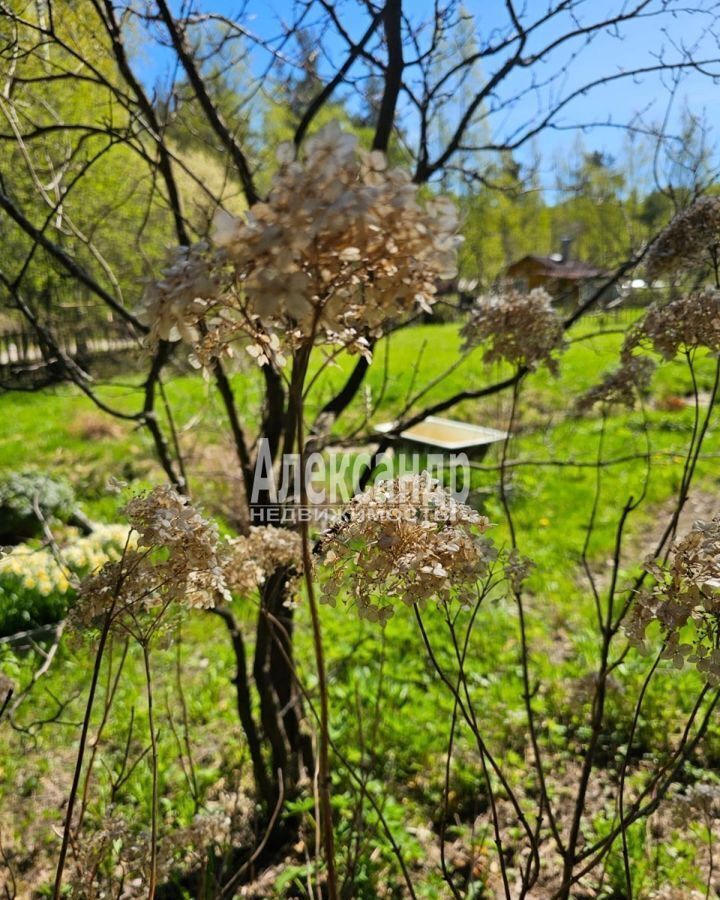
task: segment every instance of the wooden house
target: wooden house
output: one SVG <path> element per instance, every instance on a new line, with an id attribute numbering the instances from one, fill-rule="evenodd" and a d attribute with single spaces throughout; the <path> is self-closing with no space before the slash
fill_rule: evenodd
<path id="1" fill-rule="evenodd" d="M 585 301 L 602 283 L 609 276 L 606 271 L 591 264 L 569 258 L 570 239 L 564 239 L 562 243 L 562 252 L 548 256 L 528 255 L 509 265 L 505 271 L 503 280 L 511 286 L 519 290 L 527 291 L 540 287 L 545 289 L 553 298 L 556 303 L 567 308 L 575 308 Z M 605 305 L 616 297 L 616 293 L 610 289 L 601 299 L 601 305 Z"/>

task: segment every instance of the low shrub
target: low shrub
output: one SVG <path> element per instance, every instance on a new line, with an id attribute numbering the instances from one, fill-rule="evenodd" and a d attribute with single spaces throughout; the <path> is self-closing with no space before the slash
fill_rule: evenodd
<path id="1" fill-rule="evenodd" d="M 39 472 L 22 472 L 11 474 L 0 481 L 0 544 L 17 544 L 23 541 L 40 535 L 42 531 L 42 519 L 58 519 L 66 522 L 73 514 L 75 507 L 75 496 L 72 488 L 67 481 Z"/>

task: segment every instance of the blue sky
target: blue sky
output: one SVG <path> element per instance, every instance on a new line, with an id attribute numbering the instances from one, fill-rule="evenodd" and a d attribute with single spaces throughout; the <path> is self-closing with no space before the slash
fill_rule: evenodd
<path id="1" fill-rule="evenodd" d="M 494 140 L 509 137 L 521 124 L 535 122 L 552 101 L 605 74 L 613 75 L 627 69 L 656 64 L 658 53 L 677 60 L 685 47 L 694 47 L 697 55 L 707 59 L 719 56 L 718 44 L 709 29 L 714 19 L 699 11 L 675 17 L 669 12 L 623 25 L 621 34 L 601 33 L 575 56 L 576 44 L 556 51 L 547 62 L 534 70 L 541 79 L 556 75 L 552 85 L 540 91 L 526 91 L 529 75 L 524 72 L 507 82 L 497 100 L 498 104 L 516 95 L 511 111 L 491 114 L 484 132 Z M 544 131 L 532 145 L 548 161 L 566 154 L 577 139 L 573 126 L 590 123 L 582 139 L 589 148 L 603 150 L 617 156 L 621 152 L 627 137 L 621 129 L 597 125 L 609 120 L 620 126 L 641 114 L 644 124 L 661 122 L 668 102 L 667 80 L 653 74 L 640 78 L 616 80 L 569 104 L 557 121 L 560 130 Z M 253 32 L 265 39 L 276 37 L 297 14 L 296 5 L 289 0 L 194 0 L 194 10 L 219 13 L 243 22 Z M 698 113 L 705 112 L 709 119 L 718 117 L 720 86 L 705 75 L 695 72 L 685 75 L 677 91 L 670 118 L 671 126 L 677 126 L 684 103 Z M 507 27 L 508 19 L 504 0 L 466 0 L 465 7 L 474 17 L 479 40 L 488 39 L 495 30 Z M 321 59 L 321 71 L 327 75 L 340 57 L 344 43 L 327 29 L 320 35 L 317 14 L 310 14 L 303 23 L 321 40 L 329 58 Z M 369 22 L 364 6 L 356 0 L 343 0 L 336 4 L 349 33 L 357 40 Z M 155 45 L 144 48 L 144 77 L 147 82 L 162 80 L 168 73 L 169 55 Z M 618 0 L 582 0 L 576 8 L 581 21 L 602 18 L 631 4 Z M 555 25 L 543 28 L 528 45 L 528 51 L 552 41 L 568 27 L 567 17 Z M 516 7 L 530 22 L 546 10 L 546 0 L 516 0 Z M 428 0 L 406 0 L 405 7 L 416 21 L 423 19 L 432 5 Z M 451 122 L 462 101 L 447 103 L 443 112 Z M 251 71 L 260 72 L 264 64 L 262 54 L 254 52 Z M 490 61 L 476 75 L 478 85 L 494 69 Z M 403 108 L 410 134 L 413 130 L 410 107 Z M 711 0 L 697 0 L 695 7 L 701 10 L 704 1 L 710 10 Z"/>

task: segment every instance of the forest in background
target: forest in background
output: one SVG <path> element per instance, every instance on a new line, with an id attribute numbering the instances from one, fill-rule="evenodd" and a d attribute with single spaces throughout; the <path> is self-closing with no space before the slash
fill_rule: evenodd
<path id="1" fill-rule="evenodd" d="M 17 63 L 23 70 L 13 84 L 12 106 L 0 98 L 0 188 L 15 209 L 34 212 L 51 241 L 99 278 L 108 277 L 130 307 L 137 305 L 146 281 L 154 276 L 174 239 L 173 214 L 156 169 L 138 167 L 136 155 L 153 158 L 153 137 L 142 117 L 133 118 L 113 90 L 116 63 L 110 44 L 70 3 L 61 19 L 61 43 Z M 518 151 L 464 152 L 424 189 L 454 196 L 460 211 L 464 243 L 460 251 L 460 275 L 487 291 L 509 264 L 526 255 L 558 253 L 563 238 L 572 238 L 572 257 L 609 270 L 637 254 L 672 215 L 701 193 L 714 188 L 717 158 L 712 131 L 703 113 L 685 105 L 679 134 L 667 136 L 660 125 L 628 127 L 619 154 L 612 156 L 597 147 L 602 132 L 568 137 L 568 150 L 543 156 L 540 137 Z M 234 39 L 232 56 L 223 53 L 222 26 L 218 25 L 207 54 L 204 33 L 195 48 L 212 100 L 243 145 L 262 194 L 276 169 L 275 149 L 293 136 L 307 106 L 323 87 L 314 33 L 300 30 L 294 37 L 295 66 L 283 67 L 258 84 L 250 78 L 244 52 Z M 167 96 L 161 84 L 147 87 L 172 157 L 172 166 L 189 233 L 195 241 L 207 238 L 218 206 L 237 213 L 246 206 L 242 183 L 225 149 L 205 117 L 191 86 L 180 76 Z M 4 209 L 0 214 L 4 272 L 23 271 L 23 283 L 33 306 L 57 317 L 66 306 L 103 316 L 107 311 L 82 290 L 53 254 L 38 245 L 27 260 L 33 241 Z M 311 131 L 336 118 L 369 146 L 380 97 L 378 79 L 368 77 L 360 90 L 326 103 L 313 120 Z M 107 85 L 56 74 L 81 58 L 107 80 Z M 476 26 L 467 12 L 457 45 L 446 50 L 450 60 L 466 55 Z M 392 162 L 409 163 L 401 125 L 389 149 Z M 130 45 L 140 72 L 148 49 L 140 31 Z M 7 324 L 18 322 L 10 294 L 0 300 Z M 439 136 L 449 131 L 441 106 L 432 122 Z M 473 74 L 462 88 L 466 98 L 473 95 Z M 489 124 L 483 121 L 476 127 L 487 140 Z"/>

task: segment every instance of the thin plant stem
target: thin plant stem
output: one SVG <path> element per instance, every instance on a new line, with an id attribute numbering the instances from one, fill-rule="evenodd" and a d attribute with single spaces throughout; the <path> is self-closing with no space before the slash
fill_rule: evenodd
<path id="1" fill-rule="evenodd" d="M 367 785 L 366 780 L 356 772 L 355 767 L 343 753 L 340 748 L 329 735 L 329 743 L 336 757 L 345 768 L 351 778 L 358 786 L 363 795 L 369 802 L 377 816 L 394 855 L 400 866 L 408 893 L 412 900 L 418 900 L 408 868 L 403 856 L 402 851 L 395 838 L 382 808 Z M 298 675 L 295 667 L 287 655 L 287 650 L 278 636 L 274 635 L 279 651 L 289 665 L 294 681 L 316 722 L 320 723 L 320 716 L 306 687 Z M 278 632 L 282 632 L 285 626 L 275 618 L 274 623 Z"/>
<path id="2" fill-rule="evenodd" d="M 457 700 L 464 717 L 475 737 L 480 755 L 483 776 L 488 794 L 496 846 L 505 896 L 509 900 L 511 895 L 504 856 L 503 846 L 495 795 L 487 766 L 487 750 L 480 736 L 472 709 L 468 710 L 449 678 L 438 662 L 428 637 L 417 603 L 414 609 L 423 640 L 429 656 L 435 670 Z M 462 669 L 459 669 L 459 679 L 463 684 L 468 702 L 467 685 L 463 677 Z M 497 768 L 493 766 L 497 774 Z"/>
<path id="3" fill-rule="evenodd" d="M 108 667 L 108 683 L 103 710 L 102 718 L 92 743 L 92 748 L 90 758 L 85 777 L 82 793 L 82 799 L 78 819 L 78 829 L 82 824 L 87 808 L 90 782 L 95 760 L 98 752 L 103 733 L 108 721 L 111 708 L 115 698 L 129 650 L 129 642 L 126 638 L 117 669 L 113 677 L 111 669 L 113 650 L 112 641 L 110 648 L 110 663 Z"/>
<path id="4" fill-rule="evenodd" d="M 180 702 L 182 717 L 182 735 L 187 759 L 189 783 L 193 796 L 196 815 L 200 808 L 200 792 L 190 738 L 190 722 L 182 675 L 182 632 L 181 627 L 178 632 L 176 647 L 176 661 L 175 674 L 178 698 Z"/>
<path id="5" fill-rule="evenodd" d="M 542 823 L 542 814 L 545 809 L 553 837 L 560 853 L 564 853 L 564 846 L 549 797 L 543 759 L 538 738 L 532 701 L 533 694 L 530 681 L 529 656 L 525 611 L 520 588 L 512 590 L 518 612 L 520 636 L 521 663 L 523 682 L 523 697 L 533 753 L 534 763 L 540 789 L 540 799 L 535 836 L 535 843 L 539 840 Z M 516 552 L 518 548 L 517 535 L 507 490 L 506 473 L 506 465 L 510 443 L 516 419 L 521 386 L 524 379 L 521 374 L 513 385 L 511 407 L 507 431 L 502 447 L 500 466 L 500 496 L 503 509 L 510 533 L 512 549 Z M 530 883 L 529 866 L 533 856 L 529 857 L 525 880 Z M 526 887 L 524 883 L 522 896 L 525 897 Z M 528 883 L 527 889 L 533 885 Z"/>
<path id="6" fill-rule="evenodd" d="M 705 819 L 705 824 L 707 835 L 708 854 L 709 858 L 708 877 L 706 887 L 705 900 L 709 900 L 712 890 L 712 885 L 715 865 L 714 856 L 714 841 L 712 827 L 712 819 L 706 812 Z"/>
<path id="7" fill-rule="evenodd" d="M 112 622 L 112 606 L 106 614 L 98 643 L 88 697 L 82 727 L 73 780 L 68 801 L 60 853 L 56 873 L 53 895 L 53 900 L 60 900 L 63 875 L 71 836 L 73 815 L 79 787 L 94 701 L 99 681 L 104 653 Z"/>
<path id="8" fill-rule="evenodd" d="M 327 874 L 327 887 L 329 900 L 338 900 L 338 894 L 331 798 L 329 751 L 329 699 L 322 633 L 318 606 L 314 588 L 312 557 L 309 534 L 309 523 L 301 511 L 300 529 L 301 533 L 304 577 L 311 619 L 320 704 L 320 722 L 318 772 L 321 828 Z M 309 358 L 309 353 L 299 355 L 296 382 L 296 432 L 299 460 L 299 479 L 301 507 L 307 506 L 307 488 L 305 480 L 303 384 Z"/>
<path id="9" fill-rule="evenodd" d="M 576 861 L 588 861 L 581 869 L 565 876 L 559 889 L 552 896 L 552 900 L 560 900 L 569 896 L 571 888 L 596 867 L 610 851 L 621 830 L 642 818 L 646 818 L 658 808 L 672 783 L 677 779 L 685 764 L 704 736 L 720 699 L 720 690 L 715 693 L 693 738 L 689 738 L 690 730 L 708 689 L 706 684 L 687 722 L 680 742 L 670 761 L 661 770 L 644 788 L 626 817 L 625 821 L 614 826 L 608 835 L 584 850 L 576 857 Z"/>
<path id="10" fill-rule="evenodd" d="M 146 688 L 148 708 L 148 720 L 151 744 L 152 792 L 151 811 L 151 846 L 150 875 L 148 889 L 148 900 L 153 900 L 155 894 L 157 878 L 158 809 L 158 751 L 154 720 L 154 710 L 150 658 L 147 640 L 141 642 L 146 683 Z"/>
<path id="11" fill-rule="evenodd" d="M 621 825 L 624 821 L 624 794 L 627 771 L 633 742 L 637 728 L 644 699 L 651 680 L 659 664 L 665 644 L 657 655 L 642 685 L 635 709 L 628 739 L 627 748 L 623 758 L 620 774 L 618 796 L 618 812 Z M 623 862 L 625 875 L 627 898 L 631 900 L 633 896 L 632 877 L 630 869 L 629 849 L 627 839 L 627 828 L 622 827 L 621 834 Z"/>

